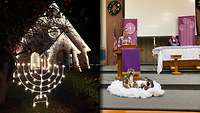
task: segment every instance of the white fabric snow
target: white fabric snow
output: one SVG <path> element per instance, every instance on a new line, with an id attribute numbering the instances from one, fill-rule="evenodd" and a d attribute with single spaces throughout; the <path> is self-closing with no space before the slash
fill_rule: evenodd
<path id="1" fill-rule="evenodd" d="M 155 81 L 153 81 L 154 87 L 152 88 L 150 88 L 146 90 L 139 88 L 128 88 L 130 89 L 123 87 L 123 85 L 122 81 L 116 80 L 112 82 L 110 86 L 109 85 L 107 89 L 110 93 L 110 94 L 122 97 L 129 97 L 142 98 L 146 98 L 154 96 L 160 96 L 164 94 L 165 92 L 165 91 L 161 89 L 161 85 Z"/>

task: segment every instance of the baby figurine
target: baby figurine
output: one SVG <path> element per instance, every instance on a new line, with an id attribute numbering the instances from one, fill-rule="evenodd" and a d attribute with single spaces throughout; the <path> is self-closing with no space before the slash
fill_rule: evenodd
<path id="1" fill-rule="evenodd" d="M 132 87 L 135 80 L 134 81 L 134 76 L 135 70 L 131 68 L 129 69 L 128 70 L 127 74 L 123 79 L 123 86 L 126 88 L 131 88 Z"/>
<path id="2" fill-rule="evenodd" d="M 144 86 L 143 87 L 144 90 L 146 90 L 150 88 L 153 88 L 154 86 L 153 81 L 150 79 L 146 77 L 145 78 L 144 80 L 146 81 L 146 85 Z"/>
<path id="3" fill-rule="evenodd" d="M 150 79 L 146 77 L 145 78 L 144 80 L 134 80 L 134 76 L 135 72 L 134 69 L 129 69 L 126 76 L 124 77 L 123 82 L 123 86 L 126 88 L 141 88 L 145 90 L 149 89 L 150 88 L 154 87 L 153 81 Z"/>

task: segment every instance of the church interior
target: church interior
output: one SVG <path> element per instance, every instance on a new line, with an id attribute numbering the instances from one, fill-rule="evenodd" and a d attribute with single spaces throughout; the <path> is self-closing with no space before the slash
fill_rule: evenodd
<path id="1" fill-rule="evenodd" d="M 102 0 L 100 4 L 101 14 L 101 34 L 100 57 L 101 69 L 100 67 L 101 85 L 101 98 L 100 109 L 102 113 L 151 113 L 149 112 L 162 113 L 168 112 L 175 113 L 199 113 L 200 109 L 200 102 L 199 98 L 200 94 L 200 78 L 199 74 L 200 70 L 200 40 L 199 36 L 200 18 L 200 0 L 164 0 L 166 1 L 157 0 Z"/>

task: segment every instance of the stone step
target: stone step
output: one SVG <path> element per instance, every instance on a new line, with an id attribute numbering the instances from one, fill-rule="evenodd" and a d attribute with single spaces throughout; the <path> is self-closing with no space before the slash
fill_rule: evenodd
<path id="1" fill-rule="evenodd" d="M 115 65 L 103 65 L 105 66 L 100 66 L 100 72 L 117 72 L 117 66 Z M 154 65 L 141 65 L 141 72 L 155 72 L 156 74 L 157 71 L 157 67 Z M 200 74 L 200 68 L 199 66 L 196 70 L 196 68 L 192 69 L 181 69 L 178 71 L 185 72 L 199 72 Z M 163 69 L 161 73 L 167 73 L 171 72 L 171 71 L 167 69 Z"/>
<path id="2" fill-rule="evenodd" d="M 160 110 L 165 111 L 163 110 L 180 111 L 200 111 L 200 90 L 165 90 L 165 94 L 163 96 L 159 97 L 152 97 L 144 99 L 130 98 L 124 98 L 112 95 L 105 89 L 102 89 L 101 92 L 101 102 L 100 109 L 104 109 L 121 110 Z"/>
<path id="3" fill-rule="evenodd" d="M 176 76 L 178 75 L 166 74 L 160 74 L 158 75 L 154 73 L 142 73 L 141 76 L 142 78 L 147 77 L 152 80 L 154 80 L 163 85 L 200 85 L 200 74 L 196 73 L 181 73 L 183 74 Z M 112 81 L 115 80 L 115 75 L 116 77 L 117 73 L 102 73 L 100 74 L 101 78 L 101 84 L 111 84 Z"/>
<path id="4" fill-rule="evenodd" d="M 185 111 L 186 112 L 182 111 L 169 111 L 165 110 L 167 111 L 157 110 L 100 110 L 101 113 L 198 113 L 200 112 L 195 112 L 187 111 L 189 112 Z"/>

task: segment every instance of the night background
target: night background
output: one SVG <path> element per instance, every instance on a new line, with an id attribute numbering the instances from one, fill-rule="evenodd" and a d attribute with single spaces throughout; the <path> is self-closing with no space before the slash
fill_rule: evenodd
<path id="1" fill-rule="evenodd" d="M 1 103 L 1 97 L 2 95 L 0 90 L 0 113 L 94 113 L 98 112 L 99 102 L 99 80 L 98 67 L 95 67 L 95 69 L 88 70 L 81 73 L 72 72 L 67 74 L 74 76 L 66 77 L 62 85 L 53 91 L 50 95 L 50 105 L 48 109 L 43 106 L 42 105 L 33 109 L 32 106 L 32 100 L 33 96 L 31 93 L 25 92 L 23 87 L 18 86 L 12 82 L 12 74 L 15 70 L 15 51 L 16 47 L 20 42 L 22 37 L 35 22 L 46 10 L 53 1 L 57 4 L 61 11 L 65 16 L 71 23 L 82 38 L 91 49 L 92 50 L 88 54 L 90 60 L 90 64 L 99 64 L 100 35 L 100 0 L 1 0 L 0 3 L 0 60 L 0 86 L 6 89 L 6 101 Z M 3 81 L 2 76 L 6 76 L 6 86 L 1 86 Z"/>
<path id="2" fill-rule="evenodd" d="M 13 0 L 3 0 L 0 4 L 0 29 L 1 45 L 6 46 L 7 46 L 11 49 L 12 48 L 21 40 L 21 38 L 24 34 L 34 23 L 46 10 L 48 7 L 53 1 L 54 0 L 21 0 L 17 1 Z M 99 58 L 100 36 L 100 1 L 98 0 L 87 1 L 77 0 L 59 0 L 55 1 L 58 5 L 60 8 L 61 12 L 63 12 L 66 17 L 72 24 L 83 39 L 88 45 L 92 50 L 89 54 L 89 56 L 91 64 L 94 64 L 99 63 Z"/>

